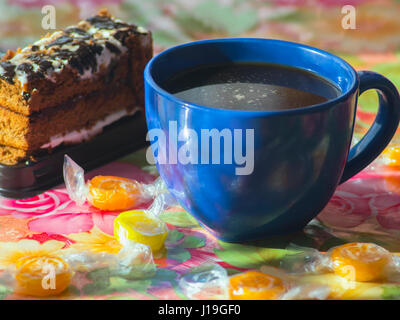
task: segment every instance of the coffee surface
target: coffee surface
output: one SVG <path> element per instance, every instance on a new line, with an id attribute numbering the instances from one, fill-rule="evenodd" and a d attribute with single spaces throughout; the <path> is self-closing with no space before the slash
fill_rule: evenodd
<path id="1" fill-rule="evenodd" d="M 293 109 L 319 104 L 341 95 L 339 89 L 327 80 L 312 73 L 301 69 L 273 64 L 240 62 L 214 65 L 207 65 L 191 69 L 178 73 L 162 84 L 163 89 L 188 102 L 205 106 L 224 109 L 270 111 Z"/>

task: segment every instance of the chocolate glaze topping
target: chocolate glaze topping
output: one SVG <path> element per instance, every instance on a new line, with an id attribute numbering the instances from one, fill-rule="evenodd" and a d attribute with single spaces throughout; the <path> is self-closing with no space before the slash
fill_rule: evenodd
<path id="1" fill-rule="evenodd" d="M 53 46 L 61 46 L 65 44 L 73 41 L 74 39 L 72 37 L 64 35 L 62 35 L 62 36 L 56 39 L 45 46 L 46 50 L 47 49 Z"/>
<path id="2" fill-rule="evenodd" d="M 15 70 L 16 66 L 6 61 L 4 62 L 0 62 L 0 68 L 2 68 L 3 70 L 4 71 L 0 73 L 0 77 L 2 78 L 11 84 L 14 84 L 14 80 Z M 0 70 L 1 72 L 1 69 Z"/>
<path id="3" fill-rule="evenodd" d="M 69 34 L 73 33 L 79 35 L 83 37 L 87 37 L 90 38 L 91 36 L 84 30 L 80 28 L 76 27 L 69 27 L 64 30 L 65 34 L 69 35 Z"/>
<path id="4" fill-rule="evenodd" d="M 126 23 L 113 21 L 114 20 L 110 19 L 106 16 L 93 16 L 95 17 L 88 18 L 87 21 L 92 25 L 100 29 L 117 29 L 127 27 L 129 26 Z"/>
<path id="5" fill-rule="evenodd" d="M 110 50 L 112 53 L 119 54 L 121 53 L 121 50 L 116 46 L 110 42 L 106 41 L 105 44 L 106 48 Z"/>
<path id="6" fill-rule="evenodd" d="M 13 84 L 19 81 L 22 88 L 27 83 L 36 79 L 41 79 L 47 77 L 51 79 L 54 72 L 59 72 L 68 66 L 76 70 L 82 79 L 89 77 L 98 71 L 100 66 L 99 63 L 108 65 L 113 61 L 115 57 L 127 50 L 125 43 L 126 38 L 133 34 L 139 34 L 148 33 L 143 29 L 141 29 L 134 25 L 128 24 L 113 18 L 107 14 L 100 14 L 82 21 L 76 26 L 67 27 L 64 31 L 58 31 L 41 39 L 33 44 L 16 53 L 11 59 L 0 62 L 0 78 L 5 80 L 11 84 Z M 24 89 L 21 93 L 24 99 L 28 100 L 31 94 Z"/>
<path id="7" fill-rule="evenodd" d="M 15 68 L 17 69 L 15 70 L 22 71 L 28 74 L 32 72 L 33 72 L 33 65 L 29 63 L 23 63 L 19 65 Z"/>

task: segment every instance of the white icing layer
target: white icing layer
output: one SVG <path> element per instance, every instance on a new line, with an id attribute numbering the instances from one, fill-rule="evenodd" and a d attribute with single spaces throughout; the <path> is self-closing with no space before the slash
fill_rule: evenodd
<path id="1" fill-rule="evenodd" d="M 51 137 L 49 142 L 45 144 L 40 147 L 42 149 L 54 148 L 63 143 L 72 144 L 76 144 L 88 140 L 102 132 L 103 128 L 117 121 L 123 117 L 129 115 L 136 113 L 140 108 L 136 108 L 129 112 L 124 109 L 109 115 L 105 118 L 103 120 L 99 120 L 94 126 L 88 129 L 77 130 L 69 132 L 65 134 L 57 135 Z"/>

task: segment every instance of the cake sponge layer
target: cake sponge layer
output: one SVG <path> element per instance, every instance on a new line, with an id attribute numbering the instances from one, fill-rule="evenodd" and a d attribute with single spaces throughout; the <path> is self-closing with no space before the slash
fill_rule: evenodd
<path id="1" fill-rule="evenodd" d="M 31 154 L 29 151 L 24 150 L 8 146 L 0 145 L 0 164 L 9 165 L 15 165 L 21 162 L 30 158 Z"/>
<path id="2" fill-rule="evenodd" d="M 132 112 L 136 108 L 142 106 L 139 98 L 132 92 L 131 88 L 125 85 L 115 85 L 109 87 L 108 91 L 97 91 L 85 96 L 76 98 L 55 108 L 48 109 L 33 115 L 29 116 L 17 113 L 6 108 L 0 106 L 0 144 L 28 151 L 33 151 L 38 149 L 51 147 L 51 137 L 58 136 L 73 131 L 92 128 L 99 121 L 114 113 L 124 111 L 128 114 Z"/>

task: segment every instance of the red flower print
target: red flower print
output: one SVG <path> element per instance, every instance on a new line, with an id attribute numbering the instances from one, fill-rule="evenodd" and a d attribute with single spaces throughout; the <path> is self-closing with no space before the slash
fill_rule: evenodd
<path id="1" fill-rule="evenodd" d="M 51 190 L 34 197 L 26 199 L 13 199 L 1 198 L 0 205 L 0 215 L 4 215 L 11 214 L 16 217 L 23 218 L 28 218 L 36 216 L 49 215 L 56 212 L 64 209 L 69 206 L 73 204 L 65 190 Z"/>
<path id="2" fill-rule="evenodd" d="M 400 189 L 396 192 L 388 185 L 385 172 L 380 170 L 379 174 L 372 172 L 364 172 L 340 186 L 338 188 L 331 200 L 321 213 L 317 217 L 320 221 L 332 227 L 345 228 L 351 228 L 360 225 L 370 218 L 375 218 L 377 223 L 385 229 L 400 230 Z"/>
<path id="3" fill-rule="evenodd" d="M 354 194 L 337 191 L 323 211 L 318 215 L 318 218 L 329 225 L 333 225 L 337 227 L 349 228 L 357 226 L 364 222 L 371 214 L 369 209 L 367 200 Z"/>

